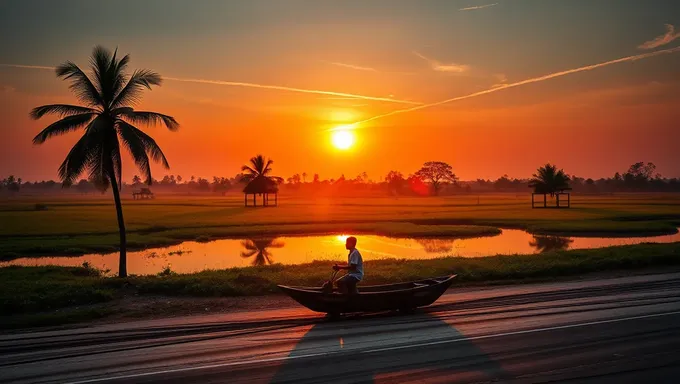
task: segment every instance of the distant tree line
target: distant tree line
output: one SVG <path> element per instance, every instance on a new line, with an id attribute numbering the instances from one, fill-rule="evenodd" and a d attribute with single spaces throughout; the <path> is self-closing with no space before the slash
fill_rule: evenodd
<path id="1" fill-rule="evenodd" d="M 395 170 L 391 171 L 378 181 L 370 179 L 367 173 L 363 172 L 353 177 L 346 177 L 344 174 L 337 178 L 322 179 L 319 174 L 297 173 L 285 179 L 276 178 L 283 193 L 310 193 L 322 195 L 385 194 L 396 196 L 452 195 L 466 193 L 504 192 L 525 193 L 534 185 L 531 178 L 523 179 L 514 178 L 504 175 L 495 180 L 478 179 L 473 181 L 460 181 L 449 164 L 442 162 L 427 162 L 415 173 L 407 175 Z M 656 172 L 656 166 L 652 163 L 639 162 L 630 166 L 628 171 L 615 173 L 612 177 L 595 179 L 564 175 L 567 183 L 574 193 L 650 192 L 680 192 L 680 178 L 666 178 Z M 240 193 L 249 179 L 246 174 L 240 173 L 232 176 L 214 176 L 210 179 L 201 177 L 192 176 L 185 178 L 179 175 L 166 175 L 159 179 L 152 179 L 152 189 L 168 193 L 215 194 Z M 62 191 L 62 184 L 53 180 L 32 182 L 23 182 L 21 178 L 11 175 L 0 182 L 0 193 L 12 195 L 21 192 L 45 193 Z M 69 188 L 66 192 L 82 194 L 93 194 L 102 193 L 103 187 L 97 185 L 96 180 L 82 179 Z M 129 183 L 123 182 L 123 190 L 138 189 L 146 186 L 141 177 L 135 174 Z"/>

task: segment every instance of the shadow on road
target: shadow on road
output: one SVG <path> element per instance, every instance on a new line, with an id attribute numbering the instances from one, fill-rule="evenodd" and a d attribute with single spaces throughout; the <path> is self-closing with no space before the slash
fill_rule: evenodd
<path id="1" fill-rule="evenodd" d="M 472 341 L 468 340 L 456 329 L 433 313 L 418 313 L 412 315 L 366 318 L 352 318 L 336 322 L 327 322 L 316 324 L 306 333 L 289 354 L 289 358 L 277 371 L 271 382 L 278 383 L 331 382 L 389 383 L 399 381 L 436 382 L 454 382 L 470 380 L 488 380 L 504 376 L 500 364 L 487 355 Z"/>

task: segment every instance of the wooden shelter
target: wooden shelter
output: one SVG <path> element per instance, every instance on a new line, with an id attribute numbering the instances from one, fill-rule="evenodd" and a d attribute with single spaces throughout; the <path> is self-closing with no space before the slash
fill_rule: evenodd
<path id="1" fill-rule="evenodd" d="M 558 191 L 554 193 L 555 197 L 555 205 L 547 205 L 547 195 L 551 193 L 545 192 L 537 191 L 532 193 L 532 208 L 570 208 L 570 192 L 571 188 L 566 188 Z M 543 196 L 543 205 L 540 204 L 540 198 L 537 202 L 534 196 Z M 563 203 L 564 199 L 560 200 L 560 197 L 566 197 L 566 205 Z"/>
<path id="2" fill-rule="evenodd" d="M 135 199 L 141 199 L 154 198 L 154 195 L 149 188 L 141 188 L 141 190 L 137 191 L 133 191 L 132 195 L 134 200 Z"/>
<path id="3" fill-rule="evenodd" d="M 278 186 L 276 182 L 268 177 L 258 176 L 246 185 L 247 186 L 243 189 L 244 195 L 244 202 L 246 207 L 250 206 L 255 207 L 257 206 L 257 195 L 262 196 L 262 207 L 273 206 L 269 204 L 270 195 L 274 194 L 274 202 L 273 207 L 278 205 Z M 252 195 L 252 205 L 249 205 L 249 195 Z"/>

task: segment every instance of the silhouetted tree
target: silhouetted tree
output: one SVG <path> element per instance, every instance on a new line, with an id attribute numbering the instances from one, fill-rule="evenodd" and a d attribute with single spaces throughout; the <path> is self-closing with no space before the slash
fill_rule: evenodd
<path id="1" fill-rule="evenodd" d="M 141 180 L 140 176 L 136 175 L 134 175 L 132 179 L 132 184 L 135 185 L 141 184 Z"/>
<path id="2" fill-rule="evenodd" d="M 20 192 L 22 179 L 20 178 L 15 178 L 15 176 L 14 175 L 10 175 L 7 179 L 3 180 L 3 183 L 7 190 L 13 193 L 15 193 Z"/>
<path id="3" fill-rule="evenodd" d="M 303 183 L 306 183 L 306 180 L 307 174 L 308 173 L 304 172 L 302 174 Z"/>
<path id="4" fill-rule="evenodd" d="M 569 246 L 574 240 L 566 237 L 552 236 L 547 236 L 535 235 L 533 241 L 529 241 L 529 245 L 535 248 L 540 253 L 542 253 L 557 250 L 566 250 Z"/>
<path id="5" fill-rule="evenodd" d="M 320 179 L 320 178 L 319 174 L 314 174 L 313 179 L 313 183 L 319 183 Z"/>
<path id="6" fill-rule="evenodd" d="M 214 192 L 220 193 L 224 196 L 231 186 L 230 180 L 224 177 L 220 177 L 214 176 L 213 178 L 213 182 L 212 187 Z"/>
<path id="7" fill-rule="evenodd" d="M 282 178 L 275 176 L 271 176 L 273 160 L 267 159 L 262 155 L 258 155 L 251 158 L 250 161 L 250 165 L 243 165 L 241 169 L 244 173 L 242 177 L 242 181 L 249 182 L 256 178 L 260 176 L 268 178 L 280 184 L 283 180 Z"/>
<path id="8" fill-rule="evenodd" d="M 243 240 L 241 243 L 246 250 L 241 252 L 241 256 L 244 258 L 255 256 L 252 263 L 255 266 L 260 266 L 269 264 L 273 264 L 272 254 L 267 250 L 270 248 L 284 248 L 285 243 L 276 239 L 255 239 L 253 240 Z"/>
<path id="9" fill-rule="evenodd" d="M 552 196 L 558 192 L 569 188 L 569 178 L 562 169 L 558 170 L 556 166 L 548 163 L 544 166 L 537 169 L 537 171 L 529 182 L 529 186 L 534 189 L 535 193 L 549 194 Z"/>
<path id="10" fill-rule="evenodd" d="M 646 164 L 643 162 L 637 162 L 629 167 L 629 169 L 623 176 L 623 181 L 626 186 L 630 188 L 640 189 L 644 188 L 647 183 L 652 180 L 654 176 L 656 168 L 655 164 L 649 162 Z"/>
<path id="11" fill-rule="evenodd" d="M 140 99 L 143 90 L 161 84 L 161 78 L 157 73 L 144 69 L 134 71 L 129 77 L 125 71 L 129 62 L 129 55 L 117 60 L 117 51 L 113 53 L 98 45 L 93 51 L 91 59 L 91 78 L 74 63 L 69 61 L 55 68 L 57 76 L 71 82 L 70 88 L 85 106 L 54 104 L 34 108 L 30 114 L 32 118 L 39 119 L 47 114 L 55 114 L 62 118 L 47 127 L 34 138 L 34 144 L 41 144 L 49 138 L 85 128 L 84 134 L 71 150 L 59 169 L 59 176 L 65 186 L 69 186 L 85 171 L 102 186 L 106 187 L 110 185 L 114 196 L 120 235 L 119 276 L 126 277 L 126 243 L 125 228 L 119 190 L 122 186 L 121 177 L 122 168 L 120 146 L 126 147 L 148 183 L 152 182 L 150 160 L 161 162 L 165 168 L 169 168 L 168 162 L 156 141 L 132 124 L 162 124 L 174 132 L 180 126 L 173 117 L 154 112 L 136 111 L 131 106 Z"/>
<path id="12" fill-rule="evenodd" d="M 423 166 L 415 175 L 422 180 L 430 183 L 432 187 L 433 193 L 436 196 L 439 192 L 442 183 L 446 183 L 449 182 L 454 183 L 458 180 L 455 174 L 454 174 L 450 165 L 444 162 L 435 161 L 425 162 Z"/>
<path id="13" fill-rule="evenodd" d="M 396 193 L 401 193 L 403 188 L 406 184 L 406 180 L 404 178 L 402 173 L 397 171 L 391 171 L 385 176 L 385 181 L 387 184 L 389 191 Z"/>

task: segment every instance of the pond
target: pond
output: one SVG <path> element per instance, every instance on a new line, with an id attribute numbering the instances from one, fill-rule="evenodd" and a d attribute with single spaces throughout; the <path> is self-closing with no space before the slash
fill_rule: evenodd
<path id="1" fill-rule="evenodd" d="M 332 260 L 340 262 L 347 259 L 344 248 L 345 234 L 301 237 L 278 237 L 243 239 L 224 239 L 205 243 L 187 242 L 174 246 L 148 249 L 128 253 L 128 272 L 132 274 L 156 274 L 168 265 L 176 273 L 189 273 L 209 269 L 219 269 L 278 263 L 285 264 L 301 264 L 319 260 Z M 466 239 L 429 238 L 425 239 L 398 238 L 370 235 L 358 235 L 358 247 L 365 260 L 390 258 L 417 259 L 427 259 L 447 256 L 482 257 L 500 254 L 537 254 L 553 250 L 598 248 L 610 246 L 644 243 L 668 243 L 680 241 L 680 234 L 649 237 L 611 238 L 535 236 L 522 230 L 505 229 L 497 236 Z M 79 266 L 86 262 L 100 269 L 111 269 L 115 274 L 118 264 L 118 253 L 94 254 L 70 257 L 44 257 L 22 258 L 0 263 L 0 266 L 17 265 L 46 265 Z"/>

